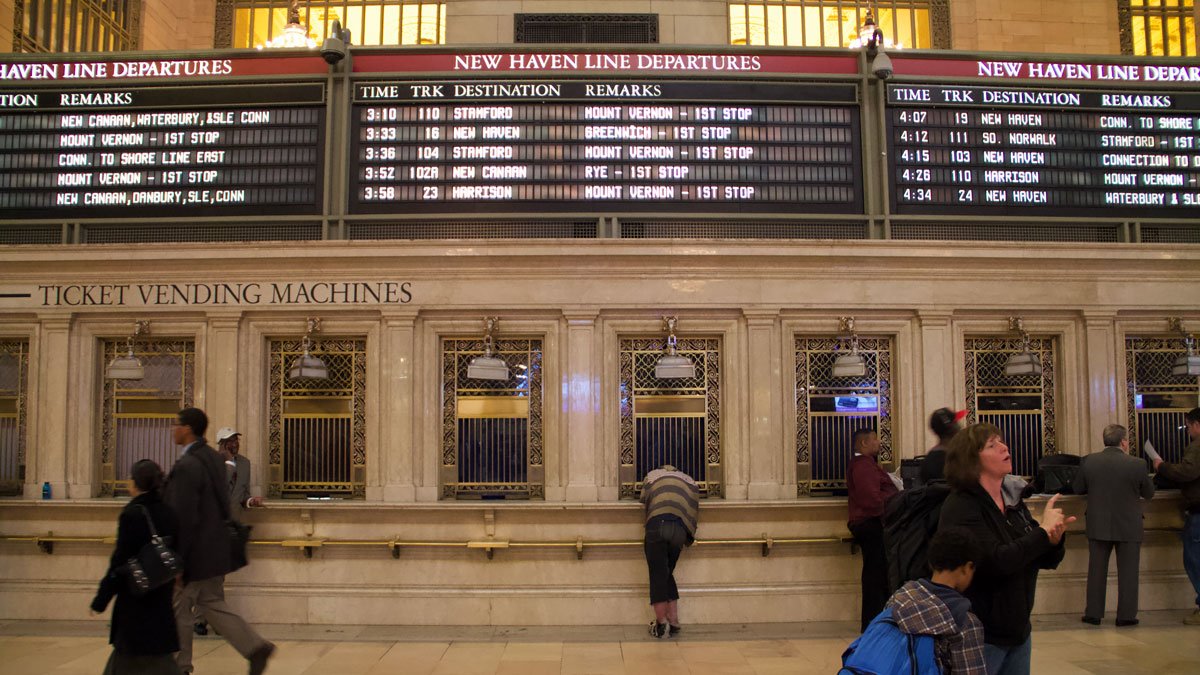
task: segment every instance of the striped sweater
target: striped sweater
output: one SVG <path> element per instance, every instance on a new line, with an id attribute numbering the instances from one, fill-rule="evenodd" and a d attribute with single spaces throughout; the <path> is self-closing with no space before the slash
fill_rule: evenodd
<path id="1" fill-rule="evenodd" d="M 657 469 L 646 475 L 641 494 L 641 500 L 646 506 L 645 522 L 658 516 L 667 515 L 678 516 L 682 521 L 690 534 L 694 539 L 699 515 L 699 490 L 694 480 L 683 472 Z"/>

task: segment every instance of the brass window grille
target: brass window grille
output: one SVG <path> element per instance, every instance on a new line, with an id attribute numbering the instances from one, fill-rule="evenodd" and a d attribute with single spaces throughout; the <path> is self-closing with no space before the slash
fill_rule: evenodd
<path id="1" fill-rule="evenodd" d="M 309 29 L 308 35 L 320 45 L 328 35 L 333 21 L 338 20 L 344 28 L 351 30 L 351 42 L 356 45 L 374 46 L 397 45 L 429 45 L 446 43 L 447 4 L 443 2 L 427 2 L 419 0 L 307 0 L 298 4 L 300 23 Z M 216 0 L 215 47 L 254 48 L 281 34 L 288 21 L 288 11 L 294 0 Z"/>
<path id="2" fill-rule="evenodd" d="M 1200 377 L 1171 374 L 1175 360 L 1186 353 L 1183 337 L 1174 336 L 1129 336 L 1125 340 L 1126 398 L 1131 454 L 1140 455 L 1145 441 L 1149 440 L 1166 462 L 1179 462 L 1189 441 L 1184 424 L 1184 413 L 1200 404 Z"/>
<path id="3" fill-rule="evenodd" d="M 834 348 L 846 349 L 846 339 L 831 337 L 796 337 L 795 344 L 797 494 L 801 496 L 824 496 L 845 494 L 847 468 L 852 455 L 851 438 L 856 429 L 867 428 L 875 430 L 880 440 L 880 461 L 885 464 L 893 462 L 892 437 L 892 339 L 884 337 L 858 337 L 858 353 L 866 363 L 866 374 L 861 377 L 833 377 L 833 362 L 839 353 Z"/>
<path id="4" fill-rule="evenodd" d="M 144 366 L 144 377 L 139 380 L 103 379 L 101 429 L 101 496 L 128 496 L 132 465 L 142 459 L 152 459 L 168 473 L 178 457 L 180 449 L 173 442 L 171 428 L 180 409 L 192 405 L 194 392 L 195 347 L 193 340 L 171 339 L 135 340 L 132 351 Z M 114 357 L 127 353 L 126 339 L 104 341 L 102 364 L 108 364 Z"/>
<path id="5" fill-rule="evenodd" d="M 1194 0 L 1118 0 L 1117 9 L 1122 53 L 1143 56 L 1195 56 L 1197 52 L 1196 19 Z"/>
<path id="6" fill-rule="evenodd" d="M 1053 338 L 1030 338 L 1030 351 L 1040 359 L 1042 374 L 1006 376 L 1005 367 L 1012 355 L 1024 353 L 1024 344 L 1021 337 L 968 337 L 965 341 L 965 367 L 968 423 L 988 422 L 1001 429 L 1011 454 L 1014 474 L 1032 478 L 1036 473 L 1038 460 L 1043 456 L 1058 453 L 1056 433 L 1056 362 Z"/>
<path id="7" fill-rule="evenodd" d="M 25 478 L 27 389 L 28 383 L 28 340 L 2 339 L 0 343 L 0 496 L 14 496 L 22 494 Z"/>
<path id="8" fill-rule="evenodd" d="M 312 337 L 309 352 L 326 363 L 329 377 L 324 379 L 289 379 L 288 372 L 295 360 L 305 353 L 303 339 L 278 339 L 270 341 L 268 460 L 268 496 L 275 498 L 365 498 L 366 432 L 365 402 L 367 378 L 366 357 L 366 340 L 361 338 Z"/>
<path id="9" fill-rule="evenodd" d="M 509 380 L 484 380 L 467 378 L 468 363 L 485 352 L 483 339 L 443 339 L 443 435 L 441 473 L 442 499 L 544 499 L 543 382 L 542 339 L 500 338 L 495 340 L 491 355 L 504 361 L 510 372 Z"/>
<path id="10" fill-rule="evenodd" d="M 57 52 L 61 53 L 131 51 L 138 49 L 142 1 L 138 0 L 15 0 L 14 13 L 13 52 Z"/>
<path id="11" fill-rule="evenodd" d="M 664 464 L 672 464 L 696 480 L 704 497 L 723 497 L 723 478 L 721 446 L 721 342 L 719 338 L 696 337 L 678 337 L 677 354 L 691 359 L 697 372 L 694 378 L 661 379 L 655 378 L 655 366 L 666 345 L 666 336 L 620 339 L 620 370 L 619 409 L 620 441 L 619 494 L 622 499 L 638 498 L 646 473 Z"/>
<path id="12" fill-rule="evenodd" d="M 872 13 L 887 39 L 906 48 L 951 48 L 949 0 L 757 0 L 750 2 L 729 2 L 729 44 L 747 45 L 826 47 L 847 47 L 856 36 L 868 13 Z"/>

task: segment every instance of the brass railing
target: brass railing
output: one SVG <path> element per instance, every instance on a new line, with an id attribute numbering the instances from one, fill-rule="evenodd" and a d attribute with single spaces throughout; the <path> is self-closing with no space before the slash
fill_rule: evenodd
<path id="1" fill-rule="evenodd" d="M 315 537 L 296 539 L 272 539 L 250 540 L 251 545 L 300 549 L 306 558 L 311 558 L 314 550 L 327 547 L 375 547 L 388 549 L 394 558 L 399 558 L 402 549 L 409 548 L 479 549 L 484 551 L 490 561 L 497 549 L 575 549 L 577 559 L 582 559 L 586 548 L 626 548 L 643 546 L 643 540 L 585 540 L 580 536 L 573 540 L 547 541 L 525 541 L 487 538 L 455 541 L 388 539 L 334 539 Z M 767 557 L 778 545 L 851 544 L 851 554 L 857 551 L 853 537 L 836 535 L 812 537 L 774 537 L 764 534 L 758 537 L 743 538 L 697 539 L 694 545 L 704 547 L 712 546 L 751 545 L 760 547 L 762 556 Z M 46 553 L 53 553 L 53 543 L 88 543 L 115 544 L 115 537 L 79 537 L 48 534 L 44 535 L 0 536 L 0 541 L 33 542 Z M 1145 527 L 1145 533 L 1179 533 L 1179 527 Z M 1072 529 L 1072 533 L 1078 534 L 1083 531 Z"/>

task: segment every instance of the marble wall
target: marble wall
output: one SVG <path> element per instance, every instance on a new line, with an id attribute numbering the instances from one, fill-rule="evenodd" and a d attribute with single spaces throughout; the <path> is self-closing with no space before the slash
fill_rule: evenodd
<path id="1" fill-rule="evenodd" d="M 1055 337 L 1058 351 L 1058 437 L 1060 450 L 1082 454 L 1098 449 L 1102 426 L 1125 419 L 1124 335 L 1165 332 L 1168 315 L 1200 326 L 1200 246 L 867 241 L 498 241 L 484 242 L 347 242 L 0 247 L 0 284 L 32 290 L 30 300 L 0 299 L 0 334 L 31 340 L 26 498 L 0 501 L 0 536 L 112 537 L 120 500 L 97 498 L 101 340 L 126 336 L 135 319 L 150 319 L 152 335 L 190 337 L 196 342 L 196 404 L 208 410 L 214 427 L 233 425 L 244 433 L 243 451 L 253 462 L 256 491 L 265 483 L 267 338 L 302 334 L 305 316 L 321 316 L 325 335 L 365 336 L 368 353 L 366 501 L 321 503 L 274 500 L 249 518 L 256 527 L 255 563 L 231 579 L 230 597 L 255 620 L 306 622 L 492 624 L 625 623 L 642 619 L 646 575 L 637 545 L 585 547 L 579 560 L 572 542 L 635 542 L 639 536 L 640 506 L 618 500 L 617 341 L 621 335 L 657 333 L 663 313 L 680 316 L 679 332 L 722 338 L 722 455 L 727 497 L 704 503 L 700 538 L 751 542 L 701 545 L 687 552 L 680 573 L 689 622 L 851 619 L 856 611 L 858 560 L 842 541 L 777 544 L 764 558 L 758 538 L 838 539 L 847 536 L 843 498 L 796 499 L 793 336 L 833 335 L 841 315 L 855 315 L 859 333 L 894 338 L 894 448 L 898 456 L 914 456 L 933 443 L 924 423 L 929 410 L 965 401 L 962 343 L 966 336 L 1004 333 L 1009 315 L 1021 314 L 1031 333 Z M 477 335 L 482 315 L 500 315 L 502 334 L 542 337 L 545 351 L 546 500 L 514 503 L 439 501 L 441 337 Z M 49 285 L 246 282 L 274 281 L 408 281 L 412 302 L 387 305 L 193 305 L 55 306 L 39 288 Z M 81 618 L 110 549 L 103 541 L 59 542 L 48 556 L 29 541 L 0 541 L 0 618 Z M 1142 605 L 1146 609 L 1186 607 L 1189 601 L 1176 537 L 1154 531 L 1143 550 Z M 1081 611 L 1087 545 L 1076 536 L 1066 563 L 1039 585 L 1039 611 Z M 1178 527 L 1178 498 L 1164 493 L 1148 509 L 1148 528 Z M 459 548 L 401 545 L 396 559 L 384 542 L 459 541 Z M 50 481 L 56 499 L 40 501 L 41 483 Z M 337 545 L 347 540 L 374 541 L 370 546 Z M 1082 516 L 1082 503 L 1067 499 L 1069 509 Z"/>

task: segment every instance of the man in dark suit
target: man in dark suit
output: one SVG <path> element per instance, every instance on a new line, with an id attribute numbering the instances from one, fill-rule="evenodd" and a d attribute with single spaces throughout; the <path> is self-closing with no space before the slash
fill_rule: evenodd
<path id="1" fill-rule="evenodd" d="M 1118 593 L 1116 626 L 1137 626 L 1140 547 L 1143 537 L 1143 513 L 1141 499 L 1152 499 L 1154 489 L 1144 462 L 1129 456 L 1128 432 L 1122 425 L 1109 425 L 1103 431 L 1104 450 L 1083 458 L 1073 485 L 1075 494 L 1087 494 L 1086 532 L 1089 542 L 1089 561 L 1084 622 L 1099 626 L 1104 615 L 1109 560 L 1112 549 L 1117 550 Z"/>
<path id="2" fill-rule="evenodd" d="M 179 520 L 177 551 L 183 560 L 184 570 L 176 585 L 174 608 L 180 646 L 176 661 L 183 673 L 192 673 L 193 610 L 210 624 L 249 662 L 251 675 L 261 675 L 276 647 L 266 641 L 238 615 L 229 608 L 224 599 L 224 576 L 232 570 L 230 538 L 225 523 L 229 501 L 226 470 L 219 454 L 203 438 L 208 422 L 206 414 L 197 408 L 187 408 L 180 411 L 172 431 L 174 443 L 185 448 L 169 474 L 164 499 L 177 513 Z"/>

